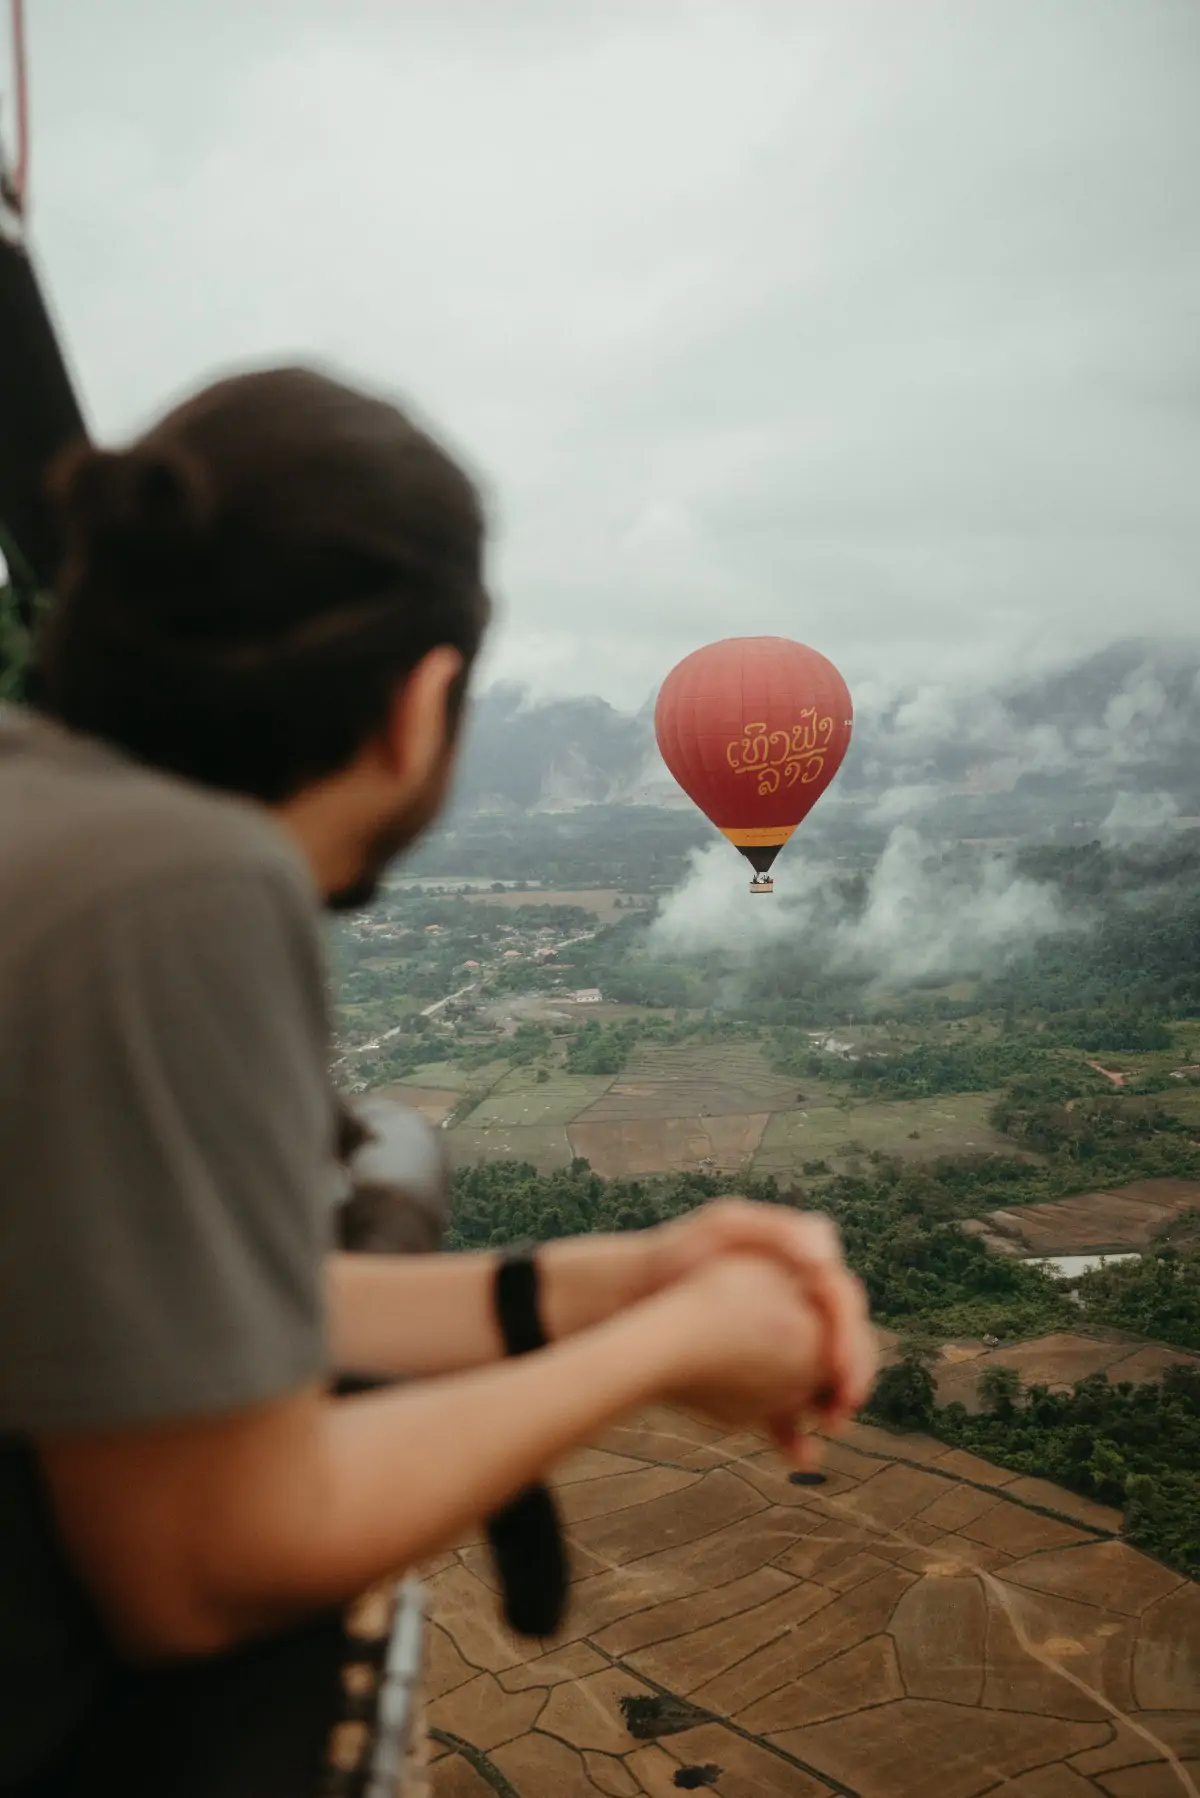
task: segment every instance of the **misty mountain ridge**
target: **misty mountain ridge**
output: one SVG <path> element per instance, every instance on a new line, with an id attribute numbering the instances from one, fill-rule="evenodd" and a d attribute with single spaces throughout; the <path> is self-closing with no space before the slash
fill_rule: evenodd
<path id="1" fill-rule="evenodd" d="M 1067 818 L 1076 809 L 1080 823 L 1109 821 L 1115 833 L 1200 812 L 1200 645 L 1129 640 L 1045 673 L 974 685 L 930 683 L 879 699 L 869 689 L 858 698 L 854 738 L 841 775 L 821 808 L 828 817 L 852 811 L 882 825 L 949 806 L 968 830 L 971 814 L 1005 814 L 1018 832 L 1023 814 L 1040 807 Z M 594 695 L 536 701 L 519 685 L 503 682 L 484 691 L 472 709 L 454 806 L 456 817 L 565 813 L 596 805 L 677 808 L 689 805 L 663 766 L 654 741 L 652 699 L 637 712 L 623 712 Z"/>
<path id="2" fill-rule="evenodd" d="M 473 703 L 456 793 L 456 811 L 470 815 L 571 811 L 590 804 L 671 806 L 689 803 L 674 784 L 660 760 L 654 738 L 652 703 L 636 713 L 624 713 L 595 695 L 532 702 L 526 689 L 514 683 L 499 683 L 485 690 Z"/>

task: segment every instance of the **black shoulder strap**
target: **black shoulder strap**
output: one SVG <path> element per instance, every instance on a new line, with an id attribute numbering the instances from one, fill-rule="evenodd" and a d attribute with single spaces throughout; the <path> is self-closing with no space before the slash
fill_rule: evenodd
<path id="1" fill-rule="evenodd" d="M 54 516 L 45 487 L 49 466 L 63 449 L 86 434 L 82 413 L 28 249 L 26 237 L 30 155 L 30 99 L 23 0 L 7 0 L 12 37 L 15 134 L 12 162 L 0 142 L 0 537 L 19 604 L 19 624 L 30 626 L 36 594 L 50 590 L 61 558 Z"/>
<path id="2" fill-rule="evenodd" d="M 25 589 L 47 590 L 58 572 L 59 548 L 53 513 L 44 487 L 49 466 L 63 449 L 86 434 L 81 410 L 34 267 L 24 243 L 0 229 L 0 517 L 6 548 L 17 552 L 25 579 L 16 583 Z"/>

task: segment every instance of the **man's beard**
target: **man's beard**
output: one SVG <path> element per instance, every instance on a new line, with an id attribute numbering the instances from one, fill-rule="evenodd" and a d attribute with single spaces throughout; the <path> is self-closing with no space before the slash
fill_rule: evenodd
<path id="1" fill-rule="evenodd" d="M 446 795 L 454 751 L 451 745 L 423 789 L 408 802 L 402 811 L 384 822 L 362 847 L 360 869 L 353 880 L 328 896 L 326 904 L 328 910 L 336 914 L 365 909 L 370 906 L 377 896 L 388 868 L 398 855 L 426 830 L 442 808 Z"/>

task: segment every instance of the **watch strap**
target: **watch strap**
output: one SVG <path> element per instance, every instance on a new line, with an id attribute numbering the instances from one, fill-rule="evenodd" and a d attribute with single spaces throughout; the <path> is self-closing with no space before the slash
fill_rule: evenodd
<path id="1" fill-rule="evenodd" d="M 501 1257 L 496 1269 L 494 1285 L 494 1300 L 497 1319 L 506 1354 L 512 1356 L 527 1354 L 547 1346 L 548 1342 L 541 1315 L 539 1267 L 534 1249 L 523 1246 L 506 1251 Z"/>

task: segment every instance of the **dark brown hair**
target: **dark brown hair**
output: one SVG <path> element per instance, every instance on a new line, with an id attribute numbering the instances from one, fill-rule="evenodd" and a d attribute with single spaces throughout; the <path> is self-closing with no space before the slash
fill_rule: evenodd
<path id="1" fill-rule="evenodd" d="M 64 525 L 65 560 L 37 658 L 37 703 L 70 726 L 107 739 L 145 762 L 212 786 L 275 803 L 346 766 L 385 721 L 397 688 L 429 650 L 447 644 L 471 666 L 490 612 L 482 574 L 484 523 L 479 494 L 459 466 L 396 406 L 297 367 L 220 380 L 180 405 L 130 448 L 114 452 L 80 446 L 61 462 L 54 483 Z"/>

